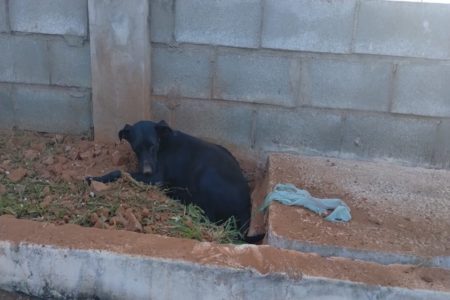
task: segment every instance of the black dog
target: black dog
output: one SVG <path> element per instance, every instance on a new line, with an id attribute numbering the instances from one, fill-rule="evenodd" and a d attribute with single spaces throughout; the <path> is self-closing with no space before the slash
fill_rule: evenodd
<path id="1" fill-rule="evenodd" d="M 139 164 L 139 171 L 130 175 L 135 179 L 148 184 L 160 185 L 168 189 L 167 196 L 181 201 L 185 204 L 193 203 L 202 208 L 209 219 L 214 222 L 224 221 L 234 216 L 246 242 L 254 243 L 262 239 L 265 235 L 259 235 L 250 237 L 246 236 L 249 225 L 251 212 L 250 192 L 249 188 L 238 163 L 229 151 L 218 145 L 212 144 L 181 132 L 173 130 L 163 121 L 156 123 L 149 121 L 141 121 L 131 126 L 127 124 L 119 133 L 119 138 L 127 140 L 137 156 Z M 121 175 L 120 171 L 114 171 L 100 177 L 91 177 L 87 179 L 106 183 L 117 180 Z"/>

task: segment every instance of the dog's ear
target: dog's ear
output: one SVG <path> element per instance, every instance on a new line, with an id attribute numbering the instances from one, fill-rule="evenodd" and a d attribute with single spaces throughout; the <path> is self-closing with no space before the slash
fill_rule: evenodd
<path id="1" fill-rule="evenodd" d="M 130 131 L 132 127 L 128 124 L 126 124 L 122 130 L 120 130 L 118 135 L 120 140 L 124 139 L 128 141 L 129 141 L 130 135 Z"/>
<path id="2" fill-rule="evenodd" d="M 162 120 L 155 125 L 155 129 L 159 137 L 162 138 L 168 135 L 172 132 L 172 130 L 167 123 L 163 120 Z"/>

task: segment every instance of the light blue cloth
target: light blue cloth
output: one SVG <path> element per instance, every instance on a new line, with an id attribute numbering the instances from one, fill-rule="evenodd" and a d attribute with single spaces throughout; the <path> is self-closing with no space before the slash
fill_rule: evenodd
<path id="1" fill-rule="evenodd" d="M 322 216 L 327 215 L 329 209 L 334 211 L 325 218 L 325 220 L 333 222 L 347 222 L 351 220 L 350 208 L 340 199 L 319 199 L 311 196 L 309 192 L 298 188 L 291 184 L 277 184 L 272 192 L 267 195 L 260 209 L 265 210 L 273 200 L 275 200 L 285 205 L 295 205 L 304 207 Z"/>

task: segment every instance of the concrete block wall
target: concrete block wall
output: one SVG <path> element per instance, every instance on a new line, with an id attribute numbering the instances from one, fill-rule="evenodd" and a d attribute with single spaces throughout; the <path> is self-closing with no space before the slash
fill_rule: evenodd
<path id="1" fill-rule="evenodd" d="M 226 144 L 232 144 L 250 149 L 268 151 L 275 150 L 366 159 L 388 159 L 406 164 L 450 168 L 450 122 L 450 4 L 400 2 L 381 0 L 178 0 L 151 0 L 152 80 L 152 111 L 154 119 L 166 118 L 179 129 Z"/>
<path id="2" fill-rule="evenodd" d="M 88 132 L 92 126 L 90 58 L 87 9 L 87 0 L 0 0 L 0 128 L 10 128 L 14 127 L 47 132 L 82 133 Z"/>

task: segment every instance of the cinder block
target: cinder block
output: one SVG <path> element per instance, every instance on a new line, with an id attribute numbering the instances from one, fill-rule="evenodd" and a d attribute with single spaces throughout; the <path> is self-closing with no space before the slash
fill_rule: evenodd
<path id="1" fill-rule="evenodd" d="M 403 56 L 449 59 L 450 55 L 450 6 L 446 4 L 426 3 L 416 3 L 385 1 L 361 1 L 354 44 L 354 51 L 358 53 L 364 53 Z"/>
<path id="2" fill-rule="evenodd" d="M 264 15 L 262 38 L 262 46 L 266 48 L 270 48 L 321 52 L 344 53 L 350 52 L 353 26 L 353 19 L 356 0 L 348 0 L 346 1 L 334 0 L 265 0 Z"/>
<path id="3" fill-rule="evenodd" d="M 14 107 L 14 103 L 13 86 L 10 84 L 0 84 L 0 129 L 11 129 L 15 125 L 14 121 L 14 114 L 15 116 Z"/>
<path id="4" fill-rule="evenodd" d="M 63 40 L 50 41 L 50 52 L 51 78 L 52 84 L 67 86 L 90 87 L 91 83 L 90 52 L 89 43 L 85 43 L 82 47 L 70 46 Z"/>
<path id="5" fill-rule="evenodd" d="M 45 40 L 31 36 L 0 36 L 0 81 L 26 83 L 49 84 L 49 69 L 47 43 Z"/>
<path id="6" fill-rule="evenodd" d="M 374 159 L 374 158 L 393 159 L 411 163 L 424 164 L 430 164 L 433 153 L 433 147 L 436 135 L 438 121 L 419 119 L 389 115 L 380 115 L 352 114 L 347 116 L 344 127 L 344 135 L 342 149 L 342 154 L 352 154 L 358 157 Z"/>
<path id="7" fill-rule="evenodd" d="M 157 97 L 151 97 L 153 98 L 151 104 L 151 119 L 155 121 L 165 120 L 165 121 L 169 123 L 171 119 L 171 111 L 169 107 L 169 104 L 167 100 L 159 99 L 155 98 Z"/>
<path id="8" fill-rule="evenodd" d="M 79 91 L 75 89 L 28 86 L 16 86 L 16 110 L 17 124 L 19 128 L 48 132 L 55 132 L 75 134 L 85 133 L 90 129 L 92 122 L 90 91 Z"/>
<path id="9" fill-rule="evenodd" d="M 300 76 L 301 71 L 299 59 L 280 56 L 262 55 L 257 53 L 253 53 L 233 51 L 225 51 L 218 54 L 216 80 L 214 90 L 214 98 L 218 99 L 233 100 L 255 103 L 262 103 L 292 107 L 296 105 L 299 96 Z"/>
<path id="10" fill-rule="evenodd" d="M 450 64 L 405 64 L 398 67 L 393 104 L 393 111 L 399 113 L 421 115 L 450 117 Z"/>
<path id="11" fill-rule="evenodd" d="M 7 15 L 6 4 L 6 0 L 0 0 L 0 32 L 9 32 L 9 27 Z"/>
<path id="12" fill-rule="evenodd" d="M 340 114 L 305 108 L 299 111 L 294 111 L 282 109 L 261 109 L 257 112 L 256 127 L 256 145 L 258 149 L 277 151 L 292 150 L 308 154 L 330 154 L 335 155 L 339 152 L 342 135 L 342 118 Z"/>
<path id="13" fill-rule="evenodd" d="M 195 98 L 209 98 L 211 94 L 211 70 L 212 50 L 206 47 L 186 47 L 178 48 L 154 47 L 152 50 L 152 86 L 154 95 L 164 95 L 181 96 Z"/>
<path id="14" fill-rule="evenodd" d="M 432 161 L 432 165 L 439 168 L 445 168 L 450 169 L 450 120 L 442 120 L 438 127 L 436 140 L 434 144 L 434 153 Z"/>
<path id="15" fill-rule="evenodd" d="M 175 7 L 174 0 L 151 0 L 151 23 L 150 27 L 151 33 L 151 38 L 152 42 L 168 43 L 173 42 L 174 36 L 174 28 L 175 22 L 174 9 Z"/>
<path id="16" fill-rule="evenodd" d="M 261 16 L 261 0 L 183 0 L 181 1 L 176 1 L 176 38 L 177 42 L 184 42 L 221 45 L 241 47 L 258 47 L 259 43 Z"/>
<path id="17" fill-rule="evenodd" d="M 222 144 L 228 144 L 250 148 L 251 144 L 252 110 L 246 106 L 234 105 L 226 103 L 219 103 L 208 100 L 191 100 L 183 99 L 178 104 L 173 112 L 173 119 L 171 125 L 175 128 L 198 137 L 205 138 L 215 141 Z"/>
<path id="18" fill-rule="evenodd" d="M 87 26 L 88 22 L 87 15 L 87 0 L 41 0 L 37 1 L 33 0 L 15 0 L 9 2 L 9 7 L 11 26 L 12 31 L 52 34 L 72 35 L 87 36 Z"/>
<path id="19" fill-rule="evenodd" d="M 344 60 L 318 59 L 311 59 L 303 62 L 302 73 L 302 90 L 304 97 L 308 101 L 314 106 L 335 108 L 380 111 L 387 111 L 389 104 L 389 97 L 393 71 L 392 64 L 370 60 L 366 61 Z"/>

